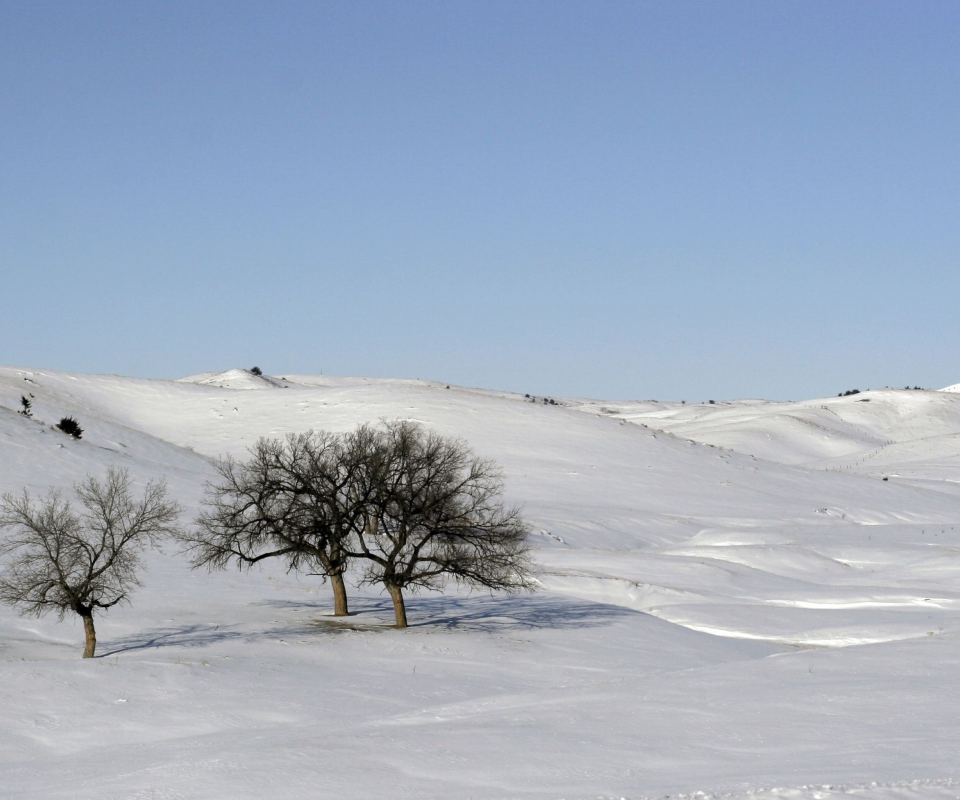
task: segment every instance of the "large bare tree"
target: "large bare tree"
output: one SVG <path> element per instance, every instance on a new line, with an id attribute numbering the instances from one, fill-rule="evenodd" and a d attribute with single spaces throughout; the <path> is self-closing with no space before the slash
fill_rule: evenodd
<path id="1" fill-rule="evenodd" d="M 334 592 L 334 615 L 348 615 L 348 602 L 344 578 L 350 558 L 348 540 L 364 522 L 368 497 L 358 473 L 366 470 L 376 437 L 370 428 L 363 426 L 348 434 L 335 434 L 322 431 L 288 435 L 284 440 L 260 438 L 250 450 L 250 457 L 243 462 L 228 458 L 218 461 L 219 480 L 208 485 L 204 510 L 197 519 L 196 528 L 180 535 L 194 566 L 220 570 L 233 562 L 243 569 L 268 558 L 282 558 L 291 570 L 312 572 L 330 580 Z"/>
<path id="2" fill-rule="evenodd" d="M 393 601 L 397 627 L 407 627 L 403 590 L 438 589 L 448 580 L 493 590 L 518 591 L 536 587 L 525 524 L 518 509 L 504 505 L 502 474 L 494 462 L 477 457 L 464 441 L 440 435 L 410 421 L 393 421 L 378 429 L 376 446 L 371 448 L 362 477 L 364 484 L 361 493 L 367 496 L 365 525 L 355 540 L 366 567 L 363 583 L 382 583 Z"/>
<path id="3" fill-rule="evenodd" d="M 74 488 L 81 508 L 77 510 L 55 490 L 34 502 L 26 490 L 20 496 L 4 495 L 0 507 L 0 555 L 9 556 L 0 579 L 0 600 L 17 608 L 22 614 L 39 616 L 50 611 L 62 618 L 71 610 L 83 619 L 86 640 L 83 658 L 93 658 L 96 650 L 95 609 L 101 611 L 128 600 L 131 591 L 139 584 L 143 550 L 178 530 L 179 505 L 167 500 L 164 481 L 148 482 L 139 501 L 133 498 L 128 471 L 110 468 L 102 482 L 91 476 Z"/>

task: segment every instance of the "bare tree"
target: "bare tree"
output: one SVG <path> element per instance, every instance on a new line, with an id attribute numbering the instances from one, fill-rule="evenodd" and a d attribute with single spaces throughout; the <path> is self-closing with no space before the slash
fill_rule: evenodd
<path id="1" fill-rule="evenodd" d="M 6 532 L 0 540 L 0 555 L 11 556 L 0 579 L 0 600 L 17 608 L 22 614 L 38 616 L 53 611 L 61 619 L 71 610 L 83 619 L 86 642 L 83 658 L 93 658 L 96 647 L 94 609 L 104 610 L 124 601 L 139 583 L 143 549 L 159 542 L 160 538 L 176 532 L 180 506 L 167 500 L 164 481 L 148 483 L 140 500 L 132 498 L 128 471 L 110 469 L 102 483 L 92 476 L 74 487 L 82 509 L 76 512 L 58 491 L 52 491 L 35 504 L 26 490 L 18 497 L 6 493 L 0 505 L 0 529 Z"/>
<path id="2" fill-rule="evenodd" d="M 261 439 L 250 449 L 250 458 L 242 463 L 226 457 L 216 464 L 221 480 L 208 485 L 205 509 L 197 519 L 196 529 L 180 535 L 194 566 L 221 569 L 232 563 L 245 568 L 269 558 L 283 558 L 290 570 L 312 570 L 331 581 L 336 616 L 349 614 L 344 577 L 350 558 L 348 540 L 365 521 L 368 498 L 357 476 L 366 467 L 375 438 L 373 431 L 364 425 L 350 434 L 334 434 L 322 431 L 288 435 L 285 440 Z"/>
<path id="3" fill-rule="evenodd" d="M 355 540 L 360 548 L 356 555 L 367 561 L 363 583 L 382 583 L 393 600 L 397 627 L 407 627 L 403 590 L 440 589 L 448 579 L 474 586 L 507 591 L 531 590 L 536 586 L 527 538 L 527 529 L 518 509 L 504 506 L 502 474 L 492 461 L 478 458 L 462 440 L 443 437 L 410 421 L 387 422 L 378 433 L 377 446 L 369 451 L 362 476 L 367 501 L 365 525 Z"/>

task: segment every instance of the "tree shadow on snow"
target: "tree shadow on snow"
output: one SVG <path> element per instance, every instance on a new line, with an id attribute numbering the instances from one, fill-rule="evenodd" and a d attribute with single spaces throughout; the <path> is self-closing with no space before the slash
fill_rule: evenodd
<path id="1" fill-rule="evenodd" d="M 603 625 L 638 612 L 621 607 L 556 596 L 493 596 L 476 594 L 465 596 L 413 596 L 405 598 L 409 628 L 501 632 L 538 629 L 582 628 Z M 383 630 L 395 627 L 392 601 L 388 598 L 358 597 L 351 599 L 351 613 L 349 617 L 324 616 L 313 620 L 313 625 L 329 631 Z M 319 603 L 301 603 L 289 601 L 270 601 L 268 605 L 285 609 L 329 611 L 329 606 Z"/>
<path id="2" fill-rule="evenodd" d="M 541 629 L 563 629 L 601 626 L 639 612 L 620 607 L 556 596 L 491 596 L 478 594 L 463 596 L 412 596 L 406 599 L 409 628 L 413 630 L 437 630 L 500 633 Z M 300 636 L 357 632 L 375 632 L 395 629 L 392 602 L 387 598 L 356 597 L 351 599 L 350 617 L 329 616 L 329 604 L 318 602 L 268 601 L 260 604 L 274 608 L 300 612 L 316 611 L 319 615 L 256 631 L 239 625 L 191 625 L 157 628 L 111 641 L 97 657 L 103 658 L 130 652 L 171 647 L 190 648 L 204 647 L 230 641 L 278 641 Z"/>
<path id="3" fill-rule="evenodd" d="M 168 647 L 194 647 L 205 646 L 231 640 L 247 640 L 259 638 L 264 634 L 254 634 L 219 625 L 190 625 L 186 626 L 174 626 L 152 630 L 110 641 L 110 650 L 98 653 L 97 658 L 103 658 L 126 652 Z"/>

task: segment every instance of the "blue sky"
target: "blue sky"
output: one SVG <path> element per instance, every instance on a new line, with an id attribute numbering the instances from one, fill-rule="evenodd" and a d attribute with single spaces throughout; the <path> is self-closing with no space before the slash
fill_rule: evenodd
<path id="1" fill-rule="evenodd" d="M 953 2 L 516 2 L 0 2 L 0 338 L 0 363 L 165 378 L 256 364 L 270 374 L 315 373 L 413 377 L 550 395 L 701 400 L 754 396 L 794 400 L 883 385 L 938 386 L 960 382 L 960 4 Z"/>

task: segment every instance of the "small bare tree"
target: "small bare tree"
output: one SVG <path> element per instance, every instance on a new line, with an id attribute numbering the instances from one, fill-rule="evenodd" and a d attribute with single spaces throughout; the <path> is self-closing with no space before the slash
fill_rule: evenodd
<path id="1" fill-rule="evenodd" d="M 335 434 L 322 431 L 288 435 L 285 440 L 261 439 L 250 449 L 250 458 L 242 463 L 226 457 L 217 463 L 220 480 L 208 485 L 204 510 L 197 519 L 197 528 L 179 535 L 194 566 L 221 569 L 232 563 L 245 568 L 269 558 L 283 558 L 290 570 L 309 571 L 329 579 L 333 588 L 335 616 L 348 615 L 348 602 L 344 578 L 350 558 L 348 540 L 365 521 L 368 498 L 357 475 L 365 468 L 376 437 L 369 428 L 362 426 L 350 434 Z"/>
<path id="2" fill-rule="evenodd" d="M 124 601 L 139 583 L 143 549 L 159 542 L 160 538 L 176 532 L 180 507 L 167 499 L 164 481 L 148 483 L 140 500 L 133 499 L 127 470 L 110 469 L 102 483 L 92 476 L 74 487 L 83 510 L 75 511 L 58 491 L 52 491 L 35 504 L 26 490 L 18 497 L 6 493 L 0 504 L 0 554 L 10 557 L 0 578 L 0 600 L 17 608 L 22 614 L 38 616 L 53 611 L 61 619 L 71 610 L 83 619 L 86 642 L 83 658 L 93 658 L 96 647 L 94 609 L 104 610 Z"/>
<path id="3" fill-rule="evenodd" d="M 518 509 L 504 506 L 502 474 L 493 461 L 478 458 L 462 440 L 444 437 L 408 421 L 387 422 L 378 433 L 377 446 L 370 451 L 362 477 L 365 483 L 361 493 L 368 497 L 366 523 L 356 539 L 360 550 L 355 554 L 367 562 L 363 583 L 383 583 L 393 602 L 397 627 L 407 627 L 403 590 L 439 589 L 449 579 L 468 585 L 506 591 L 533 590 L 535 586 L 526 526 Z"/>

